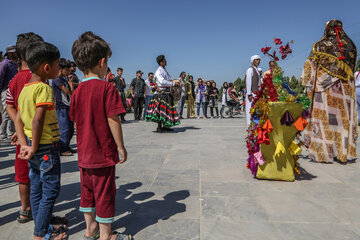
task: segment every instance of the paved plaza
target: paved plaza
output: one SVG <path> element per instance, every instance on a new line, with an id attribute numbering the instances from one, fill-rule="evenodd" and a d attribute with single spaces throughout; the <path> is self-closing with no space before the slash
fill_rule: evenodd
<path id="1" fill-rule="evenodd" d="M 114 229 L 132 234 L 135 240 L 237 240 L 241 239 L 264 240 L 270 239 L 279 240 L 298 239 L 302 240 L 317 239 L 360 239 L 360 163 L 341 165 L 337 163 L 331 164 L 320 164 L 311 162 L 307 159 L 300 159 L 301 173 L 295 182 L 255 180 L 246 166 L 247 153 L 244 142 L 246 131 L 244 115 L 233 119 L 186 119 L 171 133 L 155 134 L 155 124 L 142 121 L 136 122 L 128 121 L 123 127 L 129 158 L 125 164 L 117 166 L 116 175 L 117 193 Z M 14 181 L 14 146 L 1 146 L 0 154 L 0 239 L 31 240 L 33 225 L 33 221 L 22 225 L 16 222 L 20 205 L 17 186 Z M 83 239 L 85 225 L 82 214 L 78 211 L 80 194 L 79 173 L 77 165 L 77 155 L 70 157 L 62 157 L 62 189 L 54 210 L 55 214 L 68 217 L 70 239 Z"/>

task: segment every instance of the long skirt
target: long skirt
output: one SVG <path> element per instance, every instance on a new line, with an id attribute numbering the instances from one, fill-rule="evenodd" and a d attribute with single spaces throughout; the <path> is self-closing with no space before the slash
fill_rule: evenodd
<path id="1" fill-rule="evenodd" d="M 163 126 L 169 128 L 180 124 L 180 120 L 177 111 L 172 95 L 168 92 L 161 92 L 153 95 L 153 96 L 146 112 L 146 116 L 145 117 L 146 121 L 151 122 L 162 123 Z"/>

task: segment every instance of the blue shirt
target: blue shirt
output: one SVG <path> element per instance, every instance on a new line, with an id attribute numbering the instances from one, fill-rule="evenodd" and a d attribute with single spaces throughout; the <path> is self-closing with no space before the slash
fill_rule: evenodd
<path id="1" fill-rule="evenodd" d="M 69 109 L 70 105 L 70 97 L 61 90 L 61 86 L 65 86 L 70 92 L 70 87 L 66 78 L 64 77 L 59 76 L 54 80 L 52 82 L 52 86 L 54 94 L 54 96 L 56 104 L 56 109 Z"/>
<path id="2" fill-rule="evenodd" d="M 10 60 L 8 59 L 6 59 L 1 62 L 0 63 L 0 90 L 1 92 L 7 89 L 8 89 L 8 87 L 9 83 L 12 79 L 17 73 L 17 65 Z"/>

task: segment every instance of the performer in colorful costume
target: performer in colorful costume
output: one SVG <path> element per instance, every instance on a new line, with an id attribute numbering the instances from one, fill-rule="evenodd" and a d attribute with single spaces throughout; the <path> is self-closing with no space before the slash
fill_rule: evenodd
<path id="1" fill-rule="evenodd" d="M 146 118 L 146 121 L 150 121 L 158 123 L 157 132 L 172 131 L 171 127 L 181 124 L 179 118 L 171 91 L 171 89 L 173 82 L 170 78 L 170 76 L 165 68 L 167 64 L 164 54 L 157 57 L 157 62 L 159 66 L 155 73 L 155 78 L 158 90 L 155 93 L 148 107 L 145 118 Z"/>
<path id="2" fill-rule="evenodd" d="M 343 163 L 356 158 L 356 141 L 358 134 L 357 106 L 356 100 L 354 74 L 353 71 L 355 67 L 357 52 L 356 47 L 352 41 L 342 29 L 342 22 L 338 20 L 330 20 L 326 25 L 324 36 L 317 42 L 313 46 L 312 51 L 304 66 L 303 75 L 303 84 L 310 99 L 312 99 L 311 116 L 308 127 L 305 129 L 304 138 L 305 145 L 309 148 L 309 155 L 314 161 L 321 162 L 328 162 L 339 161 Z"/>
<path id="3" fill-rule="evenodd" d="M 246 140 L 249 156 L 247 166 L 251 171 L 254 176 L 260 179 L 266 179 L 292 181 L 295 180 L 295 172 L 298 172 L 296 165 L 296 161 L 301 151 L 301 141 L 295 137 L 299 132 L 303 131 L 307 123 L 304 117 L 305 114 L 304 109 L 308 109 L 310 105 L 310 101 L 304 93 L 297 93 L 291 90 L 280 68 L 271 61 L 271 70 L 266 72 L 264 75 L 263 81 L 253 101 L 250 111 L 251 119 Z M 283 60 L 292 52 L 288 43 L 285 47 L 280 39 L 274 39 L 275 49 L 272 54 L 269 53 L 270 47 L 263 48 L 262 52 L 272 58 L 275 63 L 281 59 L 275 55 L 280 53 Z"/>

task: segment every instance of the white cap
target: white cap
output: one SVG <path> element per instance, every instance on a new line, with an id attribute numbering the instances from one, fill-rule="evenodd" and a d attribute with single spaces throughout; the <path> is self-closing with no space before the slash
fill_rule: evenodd
<path id="1" fill-rule="evenodd" d="M 252 56 L 251 57 L 251 64 L 253 64 L 254 60 L 259 59 L 260 59 L 262 58 L 258 55 L 254 55 Z"/>

